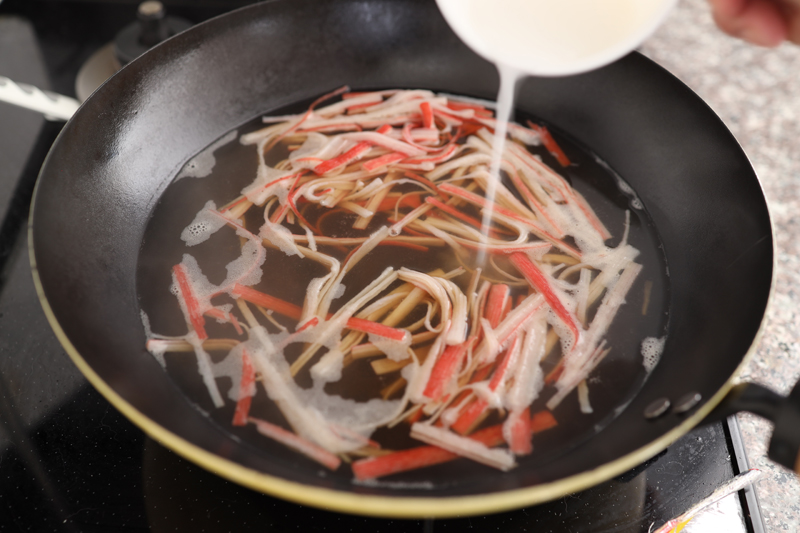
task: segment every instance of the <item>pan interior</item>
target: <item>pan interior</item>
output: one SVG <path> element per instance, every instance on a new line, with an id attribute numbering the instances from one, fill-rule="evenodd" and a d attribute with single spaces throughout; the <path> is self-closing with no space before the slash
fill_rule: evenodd
<path id="1" fill-rule="evenodd" d="M 141 428 L 182 455 L 231 480 L 294 501 L 353 513 L 411 517 L 477 514 L 540 502 L 582 489 L 619 474 L 654 456 L 700 421 L 724 395 L 758 339 L 773 281 L 773 240 L 767 205 L 756 174 L 738 143 L 715 113 L 691 90 L 670 74 L 636 52 L 600 70 L 569 78 L 528 78 L 519 87 L 518 106 L 597 154 L 633 187 L 656 226 L 669 267 L 669 337 L 660 362 L 626 410 L 591 439 L 536 469 L 523 466 L 503 474 L 486 471 L 480 482 L 438 486 L 435 494 L 423 487 L 356 486 L 348 476 L 327 474 L 262 439 L 255 447 L 230 432 L 228 419 L 216 422 L 198 399 L 195 404 L 144 348 L 146 340 L 139 311 L 144 291 L 137 276 L 146 226 L 167 185 L 189 159 L 227 131 L 242 127 L 258 114 L 352 83 L 362 88 L 400 87 L 419 88 L 491 98 L 498 92 L 496 70 L 457 40 L 431 0 L 278 0 L 261 2 L 200 25 L 165 42 L 128 65 L 98 90 L 65 126 L 43 165 L 34 199 L 30 237 L 34 273 L 45 312 L 68 353 L 94 385 Z M 704 398 L 690 413 L 671 412 L 654 421 L 643 418 L 642 413 L 654 400 L 677 400 L 690 392 Z M 463 468 L 453 463 L 438 479 L 458 479 Z M 535 445 L 542 450 L 549 435 L 543 432 Z M 203 204 L 178 210 L 188 216 Z M 591 394 L 594 409 L 600 410 L 598 394 Z"/>
<path id="2" fill-rule="evenodd" d="M 556 129 L 554 135 L 573 163 L 563 170 L 544 147 L 529 147 L 533 153 L 564 175 L 592 206 L 614 237 L 606 243 L 613 247 L 621 241 L 628 212 L 630 217 L 629 243 L 642 253 L 636 260 L 645 267 L 608 333 L 610 353 L 588 379 L 592 413 L 582 413 L 574 391 L 554 412 L 558 426 L 534 437 L 534 453 L 522 459 L 519 467 L 534 476 L 537 469 L 580 445 L 608 425 L 643 387 L 649 374 L 643 362 L 641 343 L 647 337 L 664 338 L 668 323 L 669 282 L 663 249 L 655 225 L 633 190 L 600 158 Z M 242 254 L 233 230 L 224 229 L 207 241 L 189 249 L 179 236 L 210 199 L 219 207 L 233 201 L 255 176 L 258 164 L 255 147 L 242 145 L 235 138 L 264 126 L 259 117 L 225 134 L 189 161 L 163 193 L 149 218 L 139 253 L 136 291 L 152 332 L 167 336 L 184 336 L 188 329 L 176 297 L 171 291 L 173 265 L 180 263 L 184 254 L 192 254 L 212 283 L 219 283 L 226 278 L 225 265 Z M 251 453 L 285 466 L 296 474 L 299 468 L 312 477 L 320 475 L 347 485 L 353 476 L 347 466 L 322 474 L 318 465 L 259 434 L 252 424 L 239 428 L 231 425 L 236 402 L 227 399 L 223 408 L 215 408 L 198 370 L 197 360 L 192 352 L 169 352 L 165 354 L 166 371 L 175 386 L 222 431 Z M 459 266 L 452 252 L 397 251 L 389 247 L 377 249 L 344 280 L 349 295 L 375 277 L 385 266 L 406 267 L 427 272 L 437 267 L 447 271 Z M 302 306 L 308 281 L 324 272 L 306 268 L 276 250 L 268 249 L 262 281 L 252 287 Z M 386 478 L 387 486 L 440 488 L 480 483 L 490 471 L 488 467 L 462 460 L 452 463 Z M 352 365 L 340 383 L 329 384 L 329 392 L 362 401 L 376 396 L 379 390 L 399 378 L 397 373 L 375 377 L 367 358 Z M 391 430 L 380 428 L 373 437 L 385 448 L 396 449 L 420 445 L 408 437 L 408 424 L 402 423 Z M 254 399 L 250 415 L 286 426 L 285 419 L 261 389 Z M 208 323 L 210 338 L 237 337 L 230 324 Z M 261 211 L 251 210 L 244 223 L 256 233 L 262 221 Z M 548 385 L 532 407 L 533 412 L 546 409 L 544 404 L 556 389 Z M 279 115 L 305 110 L 308 100 L 270 112 Z M 234 384 L 231 378 L 216 379 L 223 398 Z M 213 364 L 227 359 L 228 350 L 210 351 Z M 518 111 L 515 121 L 522 123 L 539 118 Z M 553 369 L 557 361 L 552 356 L 542 365 L 546 374 Z M 297 377 L 300 386 L 309 386 L 310 378 L 302 373 Z M 468 281 L 469 275 L 461 276 L 462 286 Z M 490 418 L 485 424 L 498 422 Z"/>

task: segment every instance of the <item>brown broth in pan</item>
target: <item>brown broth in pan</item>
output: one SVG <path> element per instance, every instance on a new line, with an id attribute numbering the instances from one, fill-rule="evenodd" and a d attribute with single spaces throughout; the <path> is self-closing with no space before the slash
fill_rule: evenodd
<path id="1" fill-rule="evenodd" d="M 587 379 L 592 413 L 582 413 L 575 390 L 552 412 L 559 425 L 533 437 L 533 454 L 517 459 L 520 466 L 534 467 L 597 433 L 617 415 L 643 386 L 649 373 L 643 364 L 642 343 L 645 338 L 664 338 L 668 317 L 669 285 L 665 260 L 656 229 L 640 202 L 623 180 L 593 154 L 556 132 L 554 136 L 573 164 L 563 169 L 542 145 L 527 148 L 567 179 L 586 199 L 614 237 L 605 244 L 616 247 L 623 234 L 627 210 L 630 214 L 629 243 L 641 252 L 635 261 L 644 267 L 606 335 L 611 351 Z M 176 337 L 187 333 L 187 325 L 176 298 L 171 292 L 173 265 L 180 263 L 185 252 L 195 257 L 211 283 L 220 284 L 228 275 L 224 266 L 241 255 L 241 244 L 231 228 L 223 228 L 199 245 L 188 248 L 179 236 L 210 198 L 220 207 L 235 199 L 254 178 L 258 165 L 255 147 L 239 144 L 237 137 L 264 127 L 259 117 L 224 136 L 200 156 L 190 161 L 162 196 L 149 221 L 139 256 L 137 286 L 141 307 L 153 332 Z M 468 271 L 452 280 L 466 292 L 475 256 L 457 255 L 448 246 L 431 246 L 426 250 L 395 246 L 378 246 L 345 277 L 345 293 L 333 302 L 333 312 L 389 266 L 427 272 L 438 269 L 448 272 L 463 265 Z M 308 459 L 259 434 L 253 426 L 235 427 L 231 425 L 235 403 L 228 399 L 222 408 L 215 408 L 199 373 L 193 352 L 166 352 L 166 371 L 189 399 L 235 439 L 289 463 L 316 465 Z M 302 307 L 309 281 L 327 273 L 321 265 L 268 248 L 262 279 L 253 288 Z M 375 358 L 360 358 L 348 365 L 341 381 L 326 384 L 326 392 L 363 402 L 375 397 L 398 379 L 398 372 L 377 376 L 369 363 Z M 328 237 L 366 237 L 388 221 L 388 213 L 377 214 L 364 231 L 351 228 L 357 215 L 308 204 L 298 208 L 306 220 Z M 392 476 L 388 481 L 451 483 L 479 477 L 486 467 L 476 463 L 465 469 L 466 459 L 456 467 L 446 464 Z M 422 444 L 409 436 L 408 424 L 403 422 L 391 428 L 380 427 L 371 437 L 387 449 L 402 449 Z M 251 415 L 285 426 L 285 418 L 262 390 L 253 397 Z M 210 339 L 236 337 L 230 325 L 205 319 Z M 252 209 L 246 213 L 243 224 L 256 234 L 263 219 L 260 210 Z M 531 408 L 531 412 L 542 411 L 555 389 L 547 384 Z M 266 156 L 268 164 L 282 160 L 289 154 L 287 145 L 281 143 Z M 546 375 L 553 370 L 561 356 L 558 345 L 541 364 Z M 318 250 L 344 261 L 349 250 L 320 243 Z M 302 388 L 312 387 L 308 364 L 295 378 Z M 230 378 L 216 379 L 223 398 L 233 384 Z M 208 349 L 213 363 L 224 359 L 227 349 Z M 290 364 L 303 346 L 296 343 L 285 354 Z M 528 286 L 512 287 L 514 301 L 528 293 Z M 424 314 L 419 308 L 397 327 L 419 320 Z M 350 470 L 343 466 L 330 475 L 352 477 Z M 500 420 L 494 411 L 481 425 L 497 424 Z M 497 265 L 507 271 L 514 271 L 502 257 Z M 234 302 L 229 296 L 219 296 L 213 303 Z M 305 233 L 298 225 L 287 224 L 294 234 Z M 466 209 L 464 213 L 480 219 L 478 209 Z M 295 322 L 273 315 L 288 328 Z M 485 276 L 502 278 L 487 267 Z M 276 113 L 295 112 L 306 108 L 301 106 Z M 517 114 L 517 123 L 533 117 Z M 397 192 L 419 190 L 408 187 Z"/>

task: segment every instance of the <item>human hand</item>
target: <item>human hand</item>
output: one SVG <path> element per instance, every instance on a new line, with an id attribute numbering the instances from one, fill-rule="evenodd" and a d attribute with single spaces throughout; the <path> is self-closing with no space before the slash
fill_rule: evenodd
<path id="1" fill-rule="evenodd" d="M 769 47 L 775 47 L 787 40 L 796 44 L 800 44 L 800 0 L 708 0 L 712 8 L 715 22 L 726 33 L 757 45 Z"/>

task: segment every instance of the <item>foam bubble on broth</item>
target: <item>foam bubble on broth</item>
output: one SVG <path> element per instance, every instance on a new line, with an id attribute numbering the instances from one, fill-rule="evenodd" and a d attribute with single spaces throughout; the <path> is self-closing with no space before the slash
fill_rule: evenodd
<path id="1" fill-rule="evenodd" d="M 641 352 L 643 359 L 643 364 L 648 374 L 651 373 L 659 361 L 664 349 L 666 338 L 666 336 L 658 338 L 652 337 L 648 337 L 643 340 L 641 344 Z"/>
<path id="2" fill-rule="evenodd" d="M 209 176 L 212 172 L 216 164 L 216 160 L 214 152 L 221 147 L 231 142 L 237 138 L 238 134 L 236 129 L 223 137 L 198 154 L 187 163 L 175 179 L 180 179 L 186 177 L 201 178 Z"/>
<path id="3" fill-rule="evenodd" d="M 185 228 L 181 234 L 181 239 L 190 247 L 204 242 L 220 229 L 226 225 L 226 219 L 215 215 L 211 212 L 216 210 L 216 205 L 213 200 L 209 200 L 201 210 L 197 214 L 192 222 Z"/>
<path id="4" fill-rule="evenodd" d="M 227 277 L 221 286 L 226 287 L 231 285 L 235 282 L 247 286 L 254 285 L 260 282 L 263 274 L 261 267 L 264 263 L 266 259 L 266 254 L 262 245 L 258 242 L 250 239 L 242 246 L 242 255 L 226 265 Z"/>
<path id="5" fill-rule="evenodd" d="M 227 396 L 232 401 L 237 402 L 243 398 L 253 396 L 257 393 L 255 381 L 251 383 L 245 388 L 241 388 L 241 381 L 243 362 L 243 353 L 244 345 L 240 344 L 230 351 L 228 356 L 216 363 L 212 363 L 212 372 L 216 378 L 228 378 L 231 383 Z"/>
<path id="6" fill-rule="evenodd" d="M 308 407 L 320 413 L 325 420 L 340 426 L 362 432 L 366 435 L 371 434 L 375 427 L 391 420 L 399 414 L 398 410 L 402 408 L 402 400 L 385 400 L 378 398 L 374 398 L 366 402 L 360 402 L 325 392 L 320 386 L 309 389 L 298 388 L 298 395 Z"/>
<path id="7" fill-rule="evenodd" d="M 402 400 L 384 400 L 377 398 L 364 402 L 359 402 L 326 392 L 323 387 L 324 383 L 320 382 L 316 383 L 309 389 L 302 388 L 292 379 L 288 364 L 282 351 L 275 350 L 270 353 L 265 353 L 261 347 L 254 345 L 252 340 L 245 343 L 255 352 L 262 352 L 274 367 L 278 374 L 286 377 L 284 383 L 287 387 L 282 391 L 274 391 L 268 390 L 272 399 L 276 401 L 284 401 L 296 398 L 306 411 L 313 412 L 324 420 L 357 431 L 361 431 L 367 434 L 371 433 L 377 424 L 390 420 L 398 414 L 398 410 L 402 408 Z M 279 343 L 278 338 L 268 333 L 262 327 L 262 332 L 272 340 L 274 345 Z"/>
<path id="8" fill-rule="evenodd" d="M 153 332 L 151 327 L 150 320 L 147 314 L 144 310 L 140 310 L 140 318 L 144 329 L 145 335 L 149 338 L 153 336 Z"/>

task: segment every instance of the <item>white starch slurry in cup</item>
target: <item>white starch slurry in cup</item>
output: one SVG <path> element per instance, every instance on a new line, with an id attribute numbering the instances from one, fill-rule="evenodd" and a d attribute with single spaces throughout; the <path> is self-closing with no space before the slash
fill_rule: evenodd
<path id="1" fill-rule="evenodd" d="M 656 29 L 678 0 L 438 0 L 438 5 L 448 23 L 460 38 L 480 55 L 497 64 L 532 75 L 547 76 L 569 75 L 587 71 L 608 64 L 632 51 Z"/>

